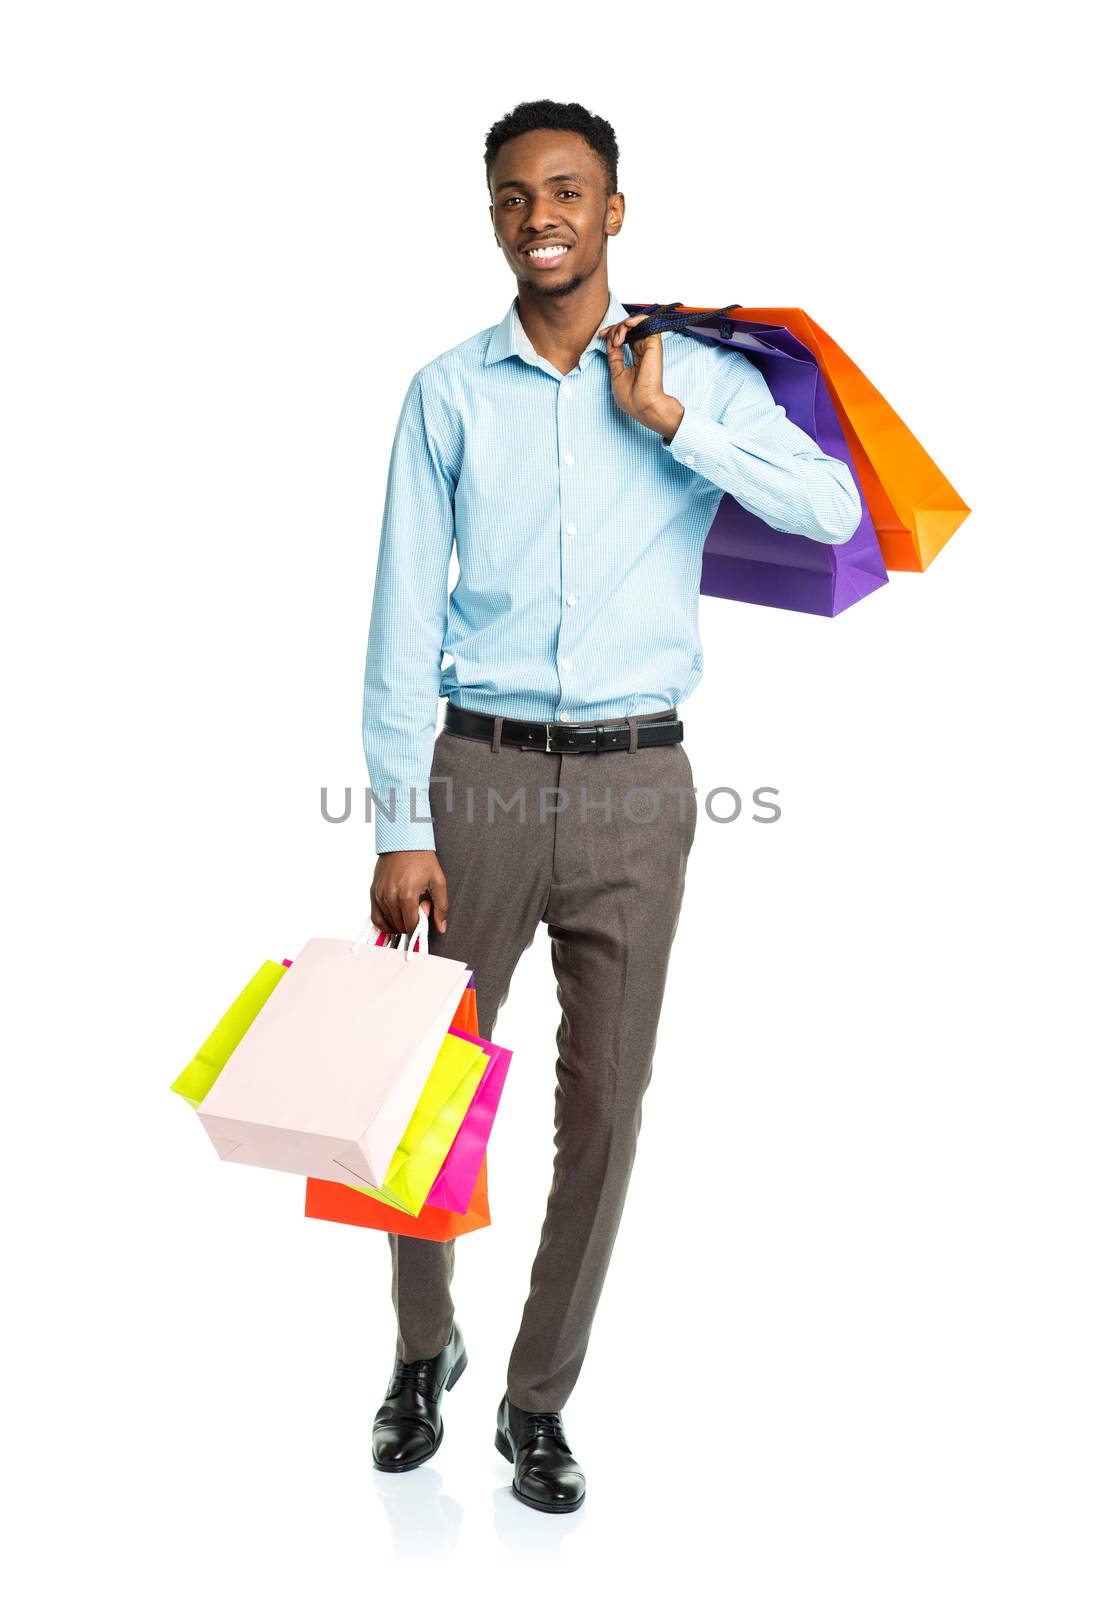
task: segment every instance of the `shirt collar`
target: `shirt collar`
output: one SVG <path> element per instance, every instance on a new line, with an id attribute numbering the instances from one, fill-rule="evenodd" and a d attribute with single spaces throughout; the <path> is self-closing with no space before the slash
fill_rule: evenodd
<path id="1" fill-rule="evenodd" d="M 529 340 L 518 315 L 518 296 L 514 296 L 505 317 L 494 327 L 485 355 L 486 365 L 517 354 L 530 364 L 540 365 L 544 362 Z M 606 313 L 579 359 L 582 370 L 597 349 L 606 354 L 605 342 L 598 336 L 598 328 L 624 320 L 628 314 L 625 306 L 609 287 L 609 305 Z"/>

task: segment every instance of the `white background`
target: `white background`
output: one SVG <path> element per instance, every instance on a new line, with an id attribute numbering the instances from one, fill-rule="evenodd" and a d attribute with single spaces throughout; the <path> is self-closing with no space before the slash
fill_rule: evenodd
<path id="1" fill-rule="evenodd" d="M 28 4 L 5 7 L 2 46 L 5 825 L 5 1367 L 17 1593 L 192 1596 L 486 1592 L 494 1580 L 530 1595 L 654 1581 L 760 1599 L 1088 1595 L 1091 1389 L 1087 878 L 1088 367 L 1078 248 L 1081 57 L 1058 4 L 1018 13 L 967 5 L 416 8 L 323 4 Z M 386 1238 L 303 1219 L 301 1179 L 222 1164 L 169 1083 L 259 961 L 294 954 L 309 936 L 354 934 L 368 909 L 372 829 L 320 819 L 319 790 L 364 792 L 359 702 L 390 433 L 412 371 L 505 313 L 514 285 L 490 232 L 482 150 L 486 128 L 522 98 L 580 99 L 616 126 L 628 216 L 610 251 L 610 282 L 623 299 L 804 305 L 847 349 L 916 432 L 974 510 L 925 576 L 904 575 L 834 621 L 702 599 L 706 676 L 683 713 L 699 788 L 776 786 L 784 814 L 775 826 L 700 818 L 630 1197 L 583 1373 L 564 1417 L 590 1486 L 580 1514 L 547 1518 L 516 1503 L 492 1432 L 551 1174 L 556 1003 L 544 928 L 520 967 L 496 1034 L 517 1052 L 490 1156 L 494 1226 L 458 1244 L 456 1292 L 471 1364 L 444 1406 L 448 1436 L 432 1464 L 402 1478 L 372 1471 L 369 1432 L 394 1356 Z"/>

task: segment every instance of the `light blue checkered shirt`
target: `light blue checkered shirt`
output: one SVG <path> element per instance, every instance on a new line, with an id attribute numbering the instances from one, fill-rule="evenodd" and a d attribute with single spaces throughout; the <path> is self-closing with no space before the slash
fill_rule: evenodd
<path id="1" fill-rule="evenodd" d="M 485 714 L 559 722 L 623 718 L 681 706 L 697 685 L 704 670 L 698 616 L 702 550 L 721 495 L 727 493 L 774 528 L 833 545 L 849 539 L 861 520 L 861 503 L 849 470 L 789 420 L 755 367 L 741 354 L 673 333 L 663 335 L 663 388 L 686 408 L 671 443 L 621 410 L 612 393 L 604 341 L 594 334 L 574 370 L 563 376 L 529 344 L 514 298 L 504 319 L 445 352 L 414 373 L 402 406 L 389 465 L 365 668 L 363 734 L 379 851 L 435 848 L 428 789 L 440 698 Z M 613 292 L 599 326 L 624 319 L 627 310 Z M 448 595 L 452 544 L 458 557 L 458 581 Z"/>

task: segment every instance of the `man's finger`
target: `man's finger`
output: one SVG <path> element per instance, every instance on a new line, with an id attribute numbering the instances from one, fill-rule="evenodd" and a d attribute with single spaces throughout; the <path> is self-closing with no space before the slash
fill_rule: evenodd
<path id="1" fill-rule="evenodd" d="M 399 909 L 402 920 L 402 932 L 412 935 L 416 930 L 419 917 L 420 901 L 418 897 L 411 893 L 404 893 L 399 900 Z"/>
<path id="2" fill-rule="evenodd" d="M 432 886 L 433 891 L 431 895 L 434 921 L 438 932 L 443 934 L 447 929 L 448 906 L 448 900 L 446 884 L 443 880 L 438 880 Z"/>
<path id="3" fill-rule="evenodd" d="M 644 336 L 639 335 L 637 339 L 631 342 L 632 346 L 636 343 L 643 343 L 647 340 L 660 340 L 661 336 L 660 332 L 656 330 L 652 330 Z M 647 319 L 643 317 L 639 319 L 634 319 L 639 322 Z"/>
<path id="4" fill-rule="evenodd" d="M 606 351 L 609 366 L 609 373 L 613 383 L 625 371 L 625 363 L 621 347 L 609 342 Z"/>
<path id="5" fill-rule="evenodd" d="M 609 347 L 620 344 L 624 342 L 626 333 L 629 328 L 640 323 L 648 317 L 650 313 L 632 315 L 615 324 L 605 325 L 598 330 L 598 337 L 608 336 Z"/>
<path id="6" fill-rule="evenodd" d="M 635 369 L 635 383 L 645 386 L 661 387 L 663 368 L 661 335 L 653 332 L 645 338 L 638 340 L 631 347 Z"/>

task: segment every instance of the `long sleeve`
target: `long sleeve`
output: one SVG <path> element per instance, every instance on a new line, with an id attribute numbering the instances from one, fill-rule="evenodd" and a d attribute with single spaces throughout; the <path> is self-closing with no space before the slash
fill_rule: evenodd
<path id="1" fill-rule="evenodd" d="M 377 852 L 435 848 L 429 792 L 448 604 L 448 576 L 454 536 L 455 471 L 427 420 L 429 409 L 421 372 L 416 373 L 406 394 L 392 447 L 377 562 L 364 679 L 363 744 L 372 788 Z"/>
<path id="2" fill-rule="evenodd" d="M 824 453 L 813 439 L 786 416 L 785 407 L 776 404 L 762 373 L 739 352 L 718 350 L 709 389 L 700 406 L 686 405 L 680 425 L 670 441 L 661 441 L 676 460 L 703 476 L 773 528 L 830 544 L 845 543 L 859 527 L 863 509 L 851 472 L 845 463 Z"/>

